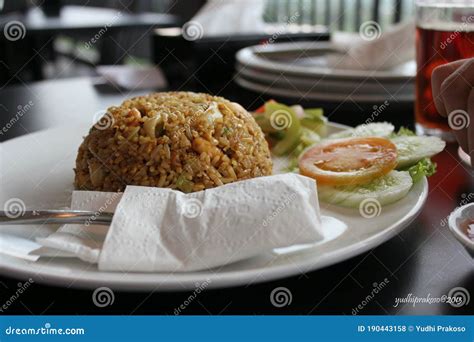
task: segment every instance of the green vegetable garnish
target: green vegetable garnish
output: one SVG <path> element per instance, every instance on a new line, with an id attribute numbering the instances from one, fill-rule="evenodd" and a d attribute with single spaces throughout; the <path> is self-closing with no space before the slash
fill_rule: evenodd
<path id="1" fill-rule="evenodd" d="M 323 108 L 317 108 L 315 109 L 305 109 L 304 112 L 305 115 L 300 121 L 302 125 L 321 135 L 326 135 L 326 127 L 327 119 L 323 115 Z"/>
<path id="2" fill-rule="evenodd" d="M 397 161 L 398 161 L 397 169 L 408 171 L 414 183 L 420 181 L 424 176 L 429 177 L 436 173 L 436 164 L 431 161 L 430 157 L 442 151 L 445 146 L 444 142 L 438 138 L 425 136 L 418 136 L 411 130 L 402 126 L 396 133 L 392 133 L 390 138 L 397 147 L 398 155 Z"/>
<path id="3" fill-rule="evenodd" d="M 428 158 L 424 158 L 414 165 L 406 169 L 410 174 L 412 178 L 414 184 L 423 178 L 423 176 L 429 177 L 436 173 L 436 163 L 434 163 Z"/>
<path id="4" fill-rule="evenodd" d="M 283 131 L 279 131 L 275 132 L 269 133 L 269 136 L 273 139 L 278 140 L 282 140 L 285 136 L 285 132 Z"/>
<path id="5" fill-rule="evenodd" d="M 284 138 L 276 143 L 273 149 L 273 153 L 278 156 L 284 155 L 290 152 L 298 145 L 301 133 L 300 130 L 301 127 L 300 122 L 292 108 L 275 102 L 267 102 L 265 105 L 265 112 L 264 116 L 268 119 L 270 126 L 276 131 L 284 131 Z"/>
<path id="6" fill-rule="evenodd" d="M 180 190 L 186 193 L 192 192 L 193 188 L 193 182 L 187 179 L 185 175 L 186 174 L 182 174 L 177 178 L 176 183 L 176 187 Z"/>
<path id="7" fill-rule="evenodd" d="M 254 119 L 255 119 L 257 123 L 265 134 L 272 133 L 274 133 L 276 130 L 271 126 L 270 121 L 264 114 L 256 114 L 258 115 L 254 115 Z"/>
<path id="8" fill-rule="evenodd" d="M 303 144 L 304 148 L 308 146 L 312 145 L 320 141 L 321 139 L 320 135 L 312 130 L 308 128 L 304 127 L 301 127 L 301 144 Z"/>
<path id="9" fill-rule="evenodd" d="M 304 109 L 297 105 L 291 107 L 272 101 L 265 102 L 264 106 L 260 107 L 254 115 L 255 120 L 262 130 L 275 144 L 272 149 L 273 154 L 278 156 L 287 155 L 290 160 L 289 169 L 295 169 L 298 164 L 298 157 L 305 148 L 320 141 L 322 135 L 326 135 L 326 130 L 327 118 L 324 117 L 322 108 Z"/>
<path id="10" fill-rule="evenodd" d="M 301 127 L 301 135 L 300 142 L 294 150 L 288 155 L 290 162 L 286 170 L 290 172 L 295 171 L 298 167 L 298 160 L 301 153 L 308 147 L 317 143 L 321 140 L 320 136 L 312 130 L 305 127 Z"/>
<path id="11" fill-rule="evenodd" d="M 417 134 L 411 130 L 407 128 L 402 126 L 398 131 L 391 134 L 390 138 L 402 136 L 413 136 Z"/>
<path id="12" fill-rule="evenodd" d="M 313 108 L 309 109 L 304 109 L 305 116 L 314 120 L 319 120 L 320 123 L 325 123 L 327 120 L 324 116 L 323 114 L 324 112 L 322 108 Z"/>

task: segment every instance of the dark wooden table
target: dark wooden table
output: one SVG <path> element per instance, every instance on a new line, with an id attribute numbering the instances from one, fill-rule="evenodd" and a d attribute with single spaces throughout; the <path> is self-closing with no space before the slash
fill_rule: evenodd
<path id="1" fill-rule="evenodd" d="M 446 150 L 434 158 L 438 165 L 438 173 L 429 180 L 430 188 L 427 202 L 419 217 L 400 234 L 371 251 L 346 261 L 324 269 L 276 281 L 231 288 L 205 291 L 192 300 L 181 314 L 353 314 L 358 305 L 367 302 L 359 314 L 473 314 L 474 297 L 468 306 L 456 308 L 444 303 L 394 306 L 396 297 L 416 296 L 421 297 L 440 297 L 456 287 L 465 287 L 474 296 L 474 262 L 449 232 L 445 219 L 458 204 L 471 202 L 474 198 L 474 174 L 458 158 L 455 145 L 448 145 Z M 87 78 L 57 81 L 47 81 L 22 86 L 8 87 L 0 91 L 0 127 L 4 126 L 15 114 L 17 106 L 32 100 L 36 104 L 5 134 L 0 136 L 1 141 L 65 123 L 89 121 L 92 113 L 133 94 L 110 93 L 92 85 L 92 81 Z M 3 313 L 13 314 L 174 314 L 175 309 L 190 298 L 192 292 L 116 292 L 113 305 L 103 308 L 96 307 L 92 301 L 92 291 L 58 287 L 35 283 Z M 231 85 L 221 88 L 221 94 L 252 107 L 257 107 L 263 100 L 259 95 L 246 92 Z M 270 301 L 270 293 L 277 287 L 285 287 L 291 291 L 293 300 L 290 305 L 280 308 L 273 306 Z M 17 289 L 18 280 L 10 278 L 8 274 L 0 274 L 0 302 L 6 301 Z M 343 119 L 352 108 L 325 104 L 327 116 Z M 407 126 L 411 124 L 412 108 L 394 106 L 394 113 L 398 113 L 397 121 L 404 121 Z M 380 283 L 386 279 L 387 285 L 373 298 L 367 301 L 375 283 Z M 354 113 L 360 113 L 361 107 L 357 106 L 345 121 L 350 122 L 354 120 Z M 401 113 L 405 113 L 405 117 L 400 118 Z"/>

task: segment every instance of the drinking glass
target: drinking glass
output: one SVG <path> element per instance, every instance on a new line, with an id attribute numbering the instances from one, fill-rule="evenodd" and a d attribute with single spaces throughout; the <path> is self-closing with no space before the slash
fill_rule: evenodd
<path id="1" fill-rule="evenodd" d="M 417 0 L 415 4 L 416 8 L 416 57 L 417 63 L 416 86 L 415 117 L 416 130 L 418 134 L 436 135 L 448 141 L 453 141 L 454 137 L 448 124 L 448 120 L 440 116 L 434 104 L 431 86 L 431 75 L 434 68 L 440 65 L 465 58 L 474 57 L 474 0 Z"/>

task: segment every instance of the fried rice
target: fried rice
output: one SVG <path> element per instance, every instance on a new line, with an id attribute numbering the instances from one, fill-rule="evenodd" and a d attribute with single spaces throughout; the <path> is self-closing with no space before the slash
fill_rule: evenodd
<path id="1" fill-rule="evenodd" d="M 178 189 L 184 192 L 192 192 L 214 187 L 236 181 L 272 174 L 272 163 L 268 145 L 260 128 L 251 115 L 239 105 L 223 98 L 200 93 L 184 92 L 163 92 L 133 98 L 125 101 L 119 106 L 109 108 L 106 114 L 92 127 L 79 148 L 75 170 L 75 188 L 82 190 L 111 191 L 123 191 L 127 185 L 137 185 Z"/>

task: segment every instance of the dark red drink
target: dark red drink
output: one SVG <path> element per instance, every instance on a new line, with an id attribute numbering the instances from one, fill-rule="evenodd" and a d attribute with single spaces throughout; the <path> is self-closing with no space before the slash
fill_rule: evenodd
<path id="1" fill-rule="evenodd" d="M 416 122 L 428 130 L 433 129 L 438 129 L 444 131 L 450 131 L 447 119 L 440 116 L 436 109 L 433 101 L 431 85 L 431 75 L 434 68 L 438 66 L 449 62 L 467 58 L 474 57 L 474 31 L 465 31 L 470 26 L 461 24 L 460 23 L 458 31 L 443 31 L 439 30 L 422 28 L 418 27 L 416 34 L 417 64 L 416 89 L 416 99 L 415 114 Z"/>

